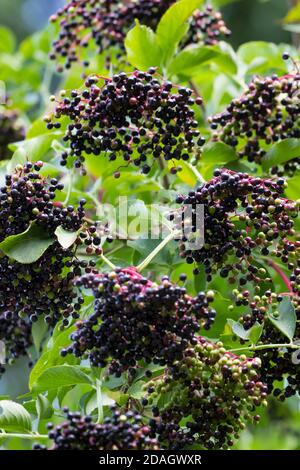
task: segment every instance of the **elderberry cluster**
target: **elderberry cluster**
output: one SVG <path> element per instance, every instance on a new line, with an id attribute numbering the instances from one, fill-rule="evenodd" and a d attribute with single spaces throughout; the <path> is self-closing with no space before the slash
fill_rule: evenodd
<path id="1" fill-rule="evenodd" d="M 84 67 L 89 65 L 89 55 L 87 51 L 92 41 L 99 54 L 111 47 L 117 46 L 120 51 L 124 51 L 124 41 L 128 32 L 134 25 L 135 20 L 155 30 L 164 13 L 174 4 L 176 0 L 129 0 L 124 3 L 118 0 L 73 0 L 51 17 L 50 22 L 59 23 L 60 30 L 58 38 L 53 43 L 53 48 L 49 58 L 55 60 L 62 58 L 65 68 L 69 69 L 74 63 L 82 59 Z M 211 6 L 207 6 L 203 11 L 197 10 L 190 19 L 188 32 L 181 46 L 197 43 L 201 41 L 209 45 L 216 45 L 221 35 L 228 36 L 232 34 L 223 21 L 221 13 L 214 10 Z M 59 66 L 57 71 L 62 71 L 63 67 Z"/>
<path id="2" fill-rule="evenodd" d="M 28 348 L 32 345 L 31 326 L 28 320 L 22 319 L 19 317 L 17 313 L 8 311 L 4 312 L 0 311 L 0 341 L 5 345 L 5 355 L 6 363 L 9 363 L 22 356 L 27 355 Z M 0 375 L 5 372 L 4 366 L 0 363 Z"/>
<path id="3" fill-rule="evenodd" d="M 111 416 L 106 417 L 101 425 L 94 423 L 91 416 L 83 416 L 78 412 L 71 412 L 65 408 L 66 421 L 60 424 L 55 426 L 51 423 L 48 424 L 49 434 L 49 438 L 55 442 L 50 450 L 145 450 L 159 450 L 160 447 L 158 441 L 154 438 L 150 437 L 150 427 L 142 423 L 142 417 L 134 411 L 122 412 L 113 407 L 111 409 Z M 45 446 L 35 445 L 34 450 L 45 450 Z"/>
<path id="4" fill-rule="evenodd" d="M 13 110 L 0 110 L 0 161 L 8 159 L 11 157 L 12 153 L 8 148 L 9 144 L 23 140 L 25 136 L 25 130 L 22 125 L 18 122 L 19 116 L 17 112 Z"/>
<path id="5" fill-rule="evenodd" d="M 176 222 L 183 229 L 183 237 L 180 241 L 180 254 L 190 264 L 195 263 L 204 265 L 207 280 L 211 281 L 219 271 L 221 277 L 228 278 L 229 283 L 243 286 L 248 282 L 259 284 L 262 280 L 267 281 L 266 271 L 255 263 L 255 255 L 261 255 L 267 257 L 273 256 L 283 262 L 289 268 L 295 265 L 295 261 L 299 252 L 299 244 L 294 241 L 294 221 L 298 213 L 298 204 L 283 197 L 284 189 L 287 183 L 282 179 L 274 180 L 255 177 L 242 173 L 235 173 L 227 169 L 215 170 L 213 179 L 205 183 L 195 191 L 191 191 L 187 196 L 181 195 L 177 196 L 177 203 L 183 205 L 179 215 L 172 215 Z M 204 232 L 204 243 L 202 248 L 194 248 L 193 240 L 202 228 Z M 204 205 L 204 221 L 199 220 L 198 205 Z"/>
<path id="6" fill-rule="evenodd" d="M 54 200 L 57 191 L 63 188 L 56 179 L 46 180 L 39 174 L 42 164 L 38 162 L 34 165 L 30 163 L 17 167 L 15 173 L 6 176 L 6 185 L 0 189 L 0 242 L 10 236 L 20 234 L 34 225 L 47 237 L 53 238 L 53 242 L 36 262 L 25 264 L 17 262 L 0 251 L 0 312 L 12 315 L 16 314 L 23 318 L 28 318 L 32 321 L 36 321 L 40 315 L 44 316 L 46 322 L 53 325 L 64 316 L 64 324 L 68 323 L 67 316 L 72 315 L 78 319 L 78 311 L 83 301 L 74 290 L 73 283 L 74 278 L 82 273 L 86 263 L 76 259 L 73 246 L 67 249 L 62 248 L 55 235 L 56 228 L 61 227 L 67 231 L 77 231 L 81 226 L 84 215 L 84 200 L 80 201 L 78 209 L 71 206 L 64 208 L 62 204 Z"/>
<path id="7" fill-rule="evenodd" d="M 216 312 L 209 305 L 213 300 L 213 293 L 201 293 L 195 298 L 188 296 L 184 288 L 172 284 L 167 277 L 163 278 L 161 284 L 157 285 L 142 276 L 133 268 L 126 268 L 107 273 L 86 275 L 77 281 L 77 285 L 92 289 L 95 299 L 94 312 L 88 319 L 79 321 L 76 325 L 77 329 L 71 336 L 73 343 L 67 348 L 61 351 L 63 355 L 71 353 L 78 357 L 88 357 L 93 366 L 104 367 L 108 364 L 110 373 L 120 376 L 123 371 L 127 370 L 134 375 L 138 360 L 143 360 L 149 364 L 153 362 L 160 365 L 171 364 L 182 357 L 183 352 L 194 337 L 200 326 L 209 327 L 215 318 Z"/>
<path id="8" fill-rule="evenodd" d="M 55 23 L 59 21 L 60 27 L 60 31 L 58 39 L 53 42 L 53 49 L 50 55 L 50 59 L 55 60 L 59 57 L 63 57 L 65 68 L 70 68 L 73 63 L 78 61 L 81 56 L 85 56 L 84 51 L 92 41 L 95 45 L 99 54 L 110 47 L 117 46 L 122 50 L 124 49 L 124 41 L 127 33 L 134 24 L 135 19 L 148 26 L 155 29 L 161 17 L 174 2 L 174 0 L 131 0 L 124 2 L 117 0 L 73 0 L 51 17 L 50 21 Z M 86 66 L 89 64 L 87 55 L 82 63 Z M 58 71 L 62 71 L 61 66 Z"/>
<path id="9" fill-rule="evenodd" d="M 257 358 L 250 359 L 245 356 L 236 356 L 226 351 L 221 343 L 214 344 L 199 336 L 198 341 L 194 347 L 186 350 L 183 359 L 170 367 L 162 378 L 148 383 L 148 393 L 144 403 L 152 405 L 154 418 L 150 421 L 153 435 L 157 435 L 163 446 L 173 450 L 181 449 L 190 444 L 197 444 L 206 449 L 226 449 L 232 446 L 247 422 L 259 421 L 259 415 L 254 415 L 256 407 L 266 404 L 267 388 L 261 381 L 260 376 L 261 361 Z M 184 419 L 186 423 L 184 428 L 180 428 L 180 422 Z M 164 401 L 164 396 L 169 398 Z"/>
<path id="10" fill-rule="evenodd" d="M 261 163 L 271 145 L 288 138 L 300 138 L 300 91 L 299 86 L 300 74 L 292 74 L 283 77 L 273 76 L 264 78 L 256 77 L 250 84 L 248 88 L 241 97 L 232 101 L 224 112 L 210 118 L 211 128 L 217 131 L 214 135 L 214 140 L 220 140 L 236 149 L 241 158 L 246 157 L 249 162 Z M 289 163 L 289 171 L 298 167 L 297 163 Z M 277 174 L 280 169 L 276 166 L 273 170 L 273 174 Z"/>
<path id="11" fill-rule="evenodd" d="M 189 29 L 186 37 L 183 42 L 183 46 L 184 45 L 196 44 L 202 41 L 207 45 L 216 45 L 219 41 L 221 36 L 227 37 L 231 35 L 231 32 L 226 25 L 220 12 L 213 9 L 212 5 L 208 5 L 204 10 L 198 10 L 194 13 L 189 22 Z"/>
<path id="12" fill-rule="evenodd" d="M 66 116 L 71 122 L 67 127 L 64 138 L 70 149 L 62 154 L 62 165 L 66 165 L 69 157 L 73 159 L 75 167 L 81 168 L 85 159 L 84 154 L 101 155 L 109 161 L 115 161 L 119 155 L 123 160 L 125 165 L 131 164 L 142 167 L 142 172 L 146 174 L 151 170 L 151 160 L 163 159 L 174 163 L 173 173 L 177 171 L 176 165 L 181 160 L 189 160 L 191 154 L 199 155 L 199 146 L 204 145 L 204 139 L 200 136 L 194 110 L 192 105 L 202 103 L 201 98 L 193 99 L 192 90 L 182 87 L 173 93 L 173 83 L 154 77 L 155 69 L 149 69 L 148 73 L 136 71 L 130 75 L 123 73 L 115 75 L 110 79 L 105 79 L 105 83 L 102 87 L 98 84 L 102 79 L 95 77 L 88 78 L 85 84 L 86 88 L 82 91 L 72 91 L 70 97 L 66 97 L 55 106 L 54 118 L 46 116 L 48 130 L 60 126 L 60 119 Z"/>
<path id="13" fill-rule="evenodd" d="M 44 227 L 49 235 L 53 235 L 59 225 L 65 230 L 76 231 L 81 227 L 85 213 L 83 209 L 85 202 L 83 199 L 77 211 L 73 206 L 63 207 L 62 203 L 55 201 L 56 193 L 62 190 L 63 186 L 58 180 L 54 178 L 49 181 L 41 176 L 40 171 L 43 165 L 42 161 L 34 164 L 28 162 L 24 166 L 19 165 L 14 174 L 6 176 L 5 185 L 0 190 L 0 241 L 3 241 L 6 237 L 24 232 L 28 228 L 30 224 L 34 222 L 40 226 Z"/>
<path id="14" fill-rule="evenodd" d="M 287 342 L 286 336 L 271 323 L 269 319 L 280 321 L 287 321 L 288 316 L 292 316 L 293 309 L 298 320 L 300 319 L 300 308 L 299 295 L 296 293 L 276 294 L 268 290 L 261 295 L 255 295 L 252 299 L 248 290 L 242 291 L 234 290 L 235 302 L 237 306 L 249 307 L 249 311 L 241 317 L 240 322 L 246 331 L 255 325 L 259 324 L 263 325 L 263 331 L 258 342 L 261 346 L 266 345 L 266 348 L 255 352 L 255 356 L 259 357 L 262 362 L 262 377 L 264 382 L 268 388 L 268 394 L 272 393 L 282 401 L 300 391 L 300 346 L 299 350 L 276 346 Z M 296 325 L 293 342 L 300 338 L 300 327 Z M 282 387 L 278 389 L 278 383 L 282 383 Z M 274 347 L 269 347 L 269 345 L 274 345 Z"/>

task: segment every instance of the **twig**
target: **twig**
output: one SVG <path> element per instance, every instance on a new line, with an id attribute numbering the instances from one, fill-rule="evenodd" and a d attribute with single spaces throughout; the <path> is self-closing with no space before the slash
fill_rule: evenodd
<path id="1" fill-rule="evenodd" d="M 268 262 L 269 266 L 273 268 L 274 270 L 280 277 L 283 281 L 287 288 L 290 293 L 293 293 L 293 289 L 290 282 L 288 278 L 285 274 L 276 263 L 272 260 L 268 260 Z"/>
<path id="2" fill-rule="evenodd" d="M 276 344 L 270 344 L 254 346 L 244 347 L 229 350 L 228 352 L 235 353 L 235 352 L 250 351 L 258 351 L 268 349 L 276 349 L 287 348 L 296 350 L 300 350 L 300 346 L 292 343 L 278 343 Z"/>

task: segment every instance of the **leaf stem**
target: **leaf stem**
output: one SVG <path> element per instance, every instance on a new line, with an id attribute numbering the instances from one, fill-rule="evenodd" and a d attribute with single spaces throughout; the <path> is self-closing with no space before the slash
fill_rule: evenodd
<path id="1" fill-rule="evenodd" d="M 151 262 L 160 252 L 167 244 L 175 238 L 176 234 L 176 232 L 172 232 L 152 251 L 149 255 L 141 264 L 136 267 L 137 272 L 142 272 Z"/>
<path id="2" fill-rule="evenodd" d="M 277 343 L 273 344 L 259 345 L 255 346 L 243 347 L 229 350 L 228 352 L 232 352 L 232 353 L 236 352 L 247 351 L 256 351 L 268 349 L 278 349 L 285 348 L 296 349 L 294 350 L 300 349 L 300 345 L 298 345 L 291 343 Z"/>
<path id="3" fill-rule="evenodd" d="M 186 162 L 186 164 L 189 168 L 194 174 L 199 181 L 204 184 L 205 183 L 206 183 L 205 179 L 204 178 L 201 174 L 197 169 L 195 166 L 188 162 Z"/>
<path id="4" fill-rule="evenodd" d="M 102 254 L 101 256 L 100 254 L 100 257 L 104 263 L 112 269 L 115 270 L 116 268 L 116 266 L 107 258 L 106 257 L 106 256 Z"/>

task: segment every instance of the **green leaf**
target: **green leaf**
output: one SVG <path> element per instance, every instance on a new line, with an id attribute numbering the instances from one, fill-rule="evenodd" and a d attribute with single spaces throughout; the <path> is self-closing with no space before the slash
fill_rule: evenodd
<path id="1" fill-rule="evenodd" d="M 45 370 L 51 367 L 62 364 L 66 362 L 68 358 L 63 358 L 60 354 L 60 350 L 64 347 L 68 346 L 71 343 L 70 336 L 75 327 L 74 326 L 67 329 L 62 332 L 57 336 L 55 336 L 56 330 L 54 332 L 51 340 L 53 343 L 51 348 L 43 353 L 31 371 L 29 381 L 29 388 L 32 389 L 39 378 Z M 71 355 L 68 360 L 72 360 L 76 363 L 76 359 L 74 360 Z"/>
<path id="2" fill-rule="evenodd" d="M 288 179 L 288 186 L 285 190 L 286 197 L 292 200 L 296 200 L 299 198 L 300 178 L 300 174 Z"/>
<path id="3" fill-rule="evenodd" d="M 75 242 L 77 238 L 78 234 L 78 232 L 72 232 L 65 230 L 62 226 L 58 226 L 55 232 L 56 238 L 57 236 L 58 241 L 63 248 L 66 249 L 70 248 Z"/>
<path id="4" fill-rule="evenodd" d="M 270 311 L 268 317 L 272 324 L 282 333 L 291 340 L 293 339 L 295 332 L 297 319 L 294 307 L 289 298 L 284 298 L 278 305 L 278 316 L 275 317 Z"/>
<path id="5" fill-rule="evenodd" d="M 262 166 L 264 170 L 267 170 L 273 166 L 279 165 L 300 156 L 300 139 L 294 138 L 289 138 L 291 139 L 286 139 L 276 143 L 272 147 L 266 154 L 262 160 Z"/>
<path id="6" fill-rule="evenodd" d="M 17 148 L 12 157 L 9 161 L 7 165 L 7 172 L 8 174 L 13 173 L 17 165 L 22 164 L 20 165 L 24 165 L 26 162 L 26 154 L 25 150 L 21 147 L 19 148 Z"/>
<path id="7" fill-rule="evenodd" d="M 242 62 L 242 68 L 247 69 L 244 71 L 248 74 L 259 73 L 267 73 L 272 70 L 276 70 L 277 69 L 283 73 L 285 69 L 285 64 L 282 58 L 282 54 L 283 50 L 275 44 L 273 43 L 262 41 L 250 41 L 240 46 L 237 52 L 237 56 Z"/>
<path id="8" fill-rule="evenodd" d="M 55 366 L 45 370 L 39 377 L 33 388 L 33 392 L 38 393 L 52 390 L 56 390 L 62 387 L 70 386 L 82 383 L 86 383 L 91 384 L 92 382 L 89 376 L 83 372 L 77 367 L 66 365 L 62 365 L 60 366 Z"/>
<path id="9" fill-rule="evenodd" d="M 168 75 L 174 75 L 179 74 L 183 76 L 191 77 L 198 72 L 198 67 L 204 63 L 209 61 L 219 55 L 219 51 L 213 47 L 201 45 L 194 45 L 183 50 L 171 61 L 168 67 Z"/>
<path id="10" fill-rule="evenodd" d="M 174 53 L 177 46 L 187 31 L 187 21 L 194 11 L 204 3 L 204 0 L 180 0 L 170 7 L 160 20 L 156 31 L 157 39 L 162 51 L 162 61 L 165 66 L 168 63 Z"/>
<path id="11" fill-rule="evenodd" d="M 16 45 L 16 39 L 12 31 L 7 28 L 1 25 L 0 30 L 0 52 L 4 52 L 8 54 L 14 52 Z"/>
<path id="12" fill-rule="evenodd" d="M 50 149 L 51 149 L 51 145 L 54 140 L 62 137 L 64 133 L 57 131 L 50 133 L 46 133 L 33 138 L 22 141 L 9 145 L 10 150 L 16 150 L 21 147 L 26 153 L 27 158 L 32 162 L 35 162 L 41 160 L 45 161 L 45 156 Z"/>
<path id="13" fill-rule="evenodd" d="M 0 428 L 7 432 L 11 431 L 16 432 L 30 432 L 32 428 L 31 425 L 31 417 L 27 410 L 21 405 L 15 402 L 8 400 L 2 400 L 0 403 Z"/>
<path id="14" fill-rule="evenodd" d="M 37 353 L 39 356 L 41 344 L 49 328 L 49 327 L 42 317 L 39 317 L 38 321 L 33 323 L 32 326 L 32 332 L 33 342 Z"/>
<path id="15" fill-rule="evenodd" d="M 97 409 L 98 409 L 99 403 L 98 401 L 99 397 L 97 394 L 92 392 L 91 396 L 86 405 L 86 410 L 85 410 L 88 415 L 93 414 L 91 413 Z M 113 393 L 103 387 L 102 386 L 102 391 L 101 395 L 102 401 L 102 406 L 113 406 L 116 402 L 116 400 L 110 396 L 108 395 L 114 395 Z M 114 394 L 119 397 L 119 393 Z"/>
<path id="16" fill-rule="evenodd" d="M 49 246 L 53 244 L 54 240 L 47 234 L 43 228 L 33 223 L 32 223 L 24 233 L 7 237 L 0 245 L 0 249 L 9 257 L 22 264 L 30 264 L 35 262 L 42 256 Z"/>
<path id="17" fill-rule="evenodd" d="M 210 2 L 214 7 L 219 8 L 225 5 L 236 2 L 236 1 L 240 1 L 238 0 L 211 0 L 211 2 Z"/>
<path id="18" fill-rule="evenodd" d="M 259 324 L 260 323 L 256 323 L 248 330 L 249 332 L 249 339 L 253 345 L 257 344 L 263 332 L 263 325 Z"/>
<path id="19" fill-rule="evenodd" d="M 149 27 L 142 25 L 138 22 L 137 22 L 136 26 L 129 31 L 125 40 L 125 45 L 127 53 L 127 60 L 135 67 L 142 70 L 146 70 L 153 66 L 160 67 L 161 63 L 162 53 L 155 34 Z"/>
<path id="20" fill-rule="evenodd" d="M 45 419 L 49 419 L 52 417 L 53 413 L 53 409 L 50 402 L 49 401 L 46 397 L 42 395 L 38 395 L 36 402 L 36 407 L 37 413 L 39 420 Z"/>
<path id="21" fill-rule="evenodd" d="M 240 338 L 244 340 L 249 340 L 252 344 L 256 344 L 261 336 L 261 335 L 263 331 L 263 327 L 260 323 L 255 323 L 250 329 L 246 330 L 242 324 L 231 319 L 228 319 L 227 323 L 230 327 L 233 333 Z"/>
<path id="22" fill-rule="evenodd" d="M 201 159 L 204 163 L 214 163 L 218 164 L 220 163 L 224 164 L 236 160 L 238 158 L 234 149 L 226 144 L 222 142 L 210 142 L 204 146 L 202 154 Z"/>
<path id="23" fill-rule="evenodd" d="M 190 187 L 194 187 L 197 183 L 198 181 L 197 177 L 194 172 L 191 165 L 184 161 L 181 161 L 180 164 L 182 170 L 177 172 L 177 177 L 186 184 Z M 174 167 L 174 162 L 169 160 L 168 165 L 170 169 Z"/>

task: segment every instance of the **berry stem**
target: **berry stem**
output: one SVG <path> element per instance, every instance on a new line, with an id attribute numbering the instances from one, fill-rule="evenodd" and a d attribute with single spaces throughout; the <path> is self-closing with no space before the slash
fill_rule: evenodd
<path id="1" fill-rule="evenodd" d="M 186 164 L 188 167 L 194 174 L 199 181 L 200 182 L 204 184 L 205 183 L 206 183 L 205 179 L 203 177 L 200 172 L 199 172 L 195 166 L 188 162 L 186 162 Z"/>
<path id="2" fill-rule="evenodd" d="M 255 346 L 243 347 L 229 350 L 228 352 L 232 353 L 246 351 L 258 351 L 268 349 L 279 349 L 283 348 L 296 349 L 294 350 L 300 349 L 300 346 L 292 343 L 276 343 L 274 344 L 267 344 Z"/>
<path id="3" fill-rule="evenodd" d="M 160 252 L 166 245 L 176 237 L 176 232 L 172 232 L 153 250 L 150 254 L 141 264 L 136 267 L 137 272 L 142 272 L 151 262 Z"/>
<path id="4" fill-rule="evenodd" d="M 101 256 L 100 254 L 100 257 L 104 263 L 112 269 L 115 270 L 116 268 L 116 266 L 107 258 L 106 257 L 106 256 L 102 254 Z"/>
<path id="5" fill-rule="evenodd" d="M 280 277 L 283 281 L 287 288 L 290 293 L 293 293 L 293 290 L 290 282 L 288 278 L 285 274 L 276 263 L 272 260 L 268 260 L 268 262 L 269 266 L 273 268 L 274 270 Z"/>
<path id="6" fill-rule="evenodd" d="M 48 435 L 34 434 L 24 434 L 12 433 L 0 432 L 0 441 L 1 439 L 14 438 L 24 439 L 33 440 L 44 440 L 49 439 Z"/>
<path id="7" fill-rule="evenodd" d="M 65 200 L 63 204 L 66 205 L 68 204 L 70 199 L 73 185 L 73 182 L 74 172 L 72 168 L 69 173 L 69 177 L 68 188 Z"/>

